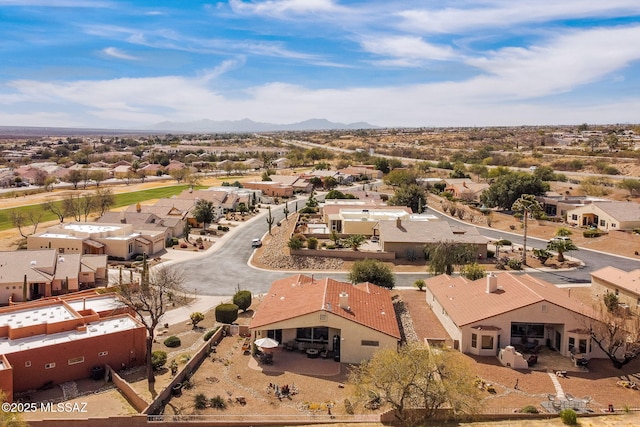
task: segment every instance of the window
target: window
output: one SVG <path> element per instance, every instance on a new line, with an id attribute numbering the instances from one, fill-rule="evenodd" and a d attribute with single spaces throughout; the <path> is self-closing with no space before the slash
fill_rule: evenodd
<path id="1" fill-rule="evenodd" d="M 545 304 L 544 303 L 541 307 L 542 312 L 545 313 L 547 312 L 547 305 Z"/>
<path id="2" fill-rule="evenodd" d="M 327 314 L 325 313 L 321 313 L 320 316 L 320 321 L 326 322 L 327 320 Z"/>
<path id="3" fill-rule="evenodd" d="M 379 345 L 379 341 L 363 340 L 361 342 L 362 347 L 363 346 L 373 346 L 378 347 Z"/>
<path id="4" fill-rule="evenodd" d="M 472 348 L 477 348 L 477 334 L 473 333 L 472 332 L 471 343 Z"/>
<path id="5" fill-rule="evenodd" d="M 600 220 L 600 226 L 604 227 L 606 224 L 605 220 Z"/>
<path id="6" fill-rule="evenodd" d="M 579 342 L 579 351 L 581 354 L 586 353 L 587 353 L 587 340 L 585 339 L 580 339 Z"/>
<path id="7" fill-rule="evenodd" d="M 576 214 L 572 214 L 572 220 L 576 221 L 577 219 L 578 221 L 578 215 Z"/>
<path id="8" fill-rule="evenodd" d="M 108 351 L 101 351 L 103 352 L 99 352 L 98 355 L 99 356 L 106 356 L 108 355 Z"/>
<path id="9" fill-rule="evenodd" d="M 329 335 L 327 327 L 317 327 L 313 328 L 298 328 L 297 330 L 296 339 L 299 341 L 313 342 L 328 343 L 328 337 Z"/>
<path id="10" fill-rule="evenodd" d="M 26 368 L 31 367 L 31 361 L 25 361 L 25 366 Z"/>
<path id="11" fill-rule="evenodd" d="M 129 243 L 128 248 L 128 252 L 130 255 L 133 251 L 133 244 L 131 243 Z"/>
<path id="12" fill-rule="evenodd" d="M 511 325 L 511 333 L 512 337 L 523 337 L 525 336 L 529 338 L 544 338 L 544 324 L 513 323 Z"/>
<path id="13" fill-rule="evenodd" d="M 55 368 L 56 364 L 54 363 L 48 363 L 46 364 L 45 365 L 45 369 L 50 369 Z"/>
<path id="14" fill-rule="evenodd" d="M 489 336 L 483 335 L 482 338 L 482 349 L 493 349 L 493 336 Z"/>
<path id="15" fill-rule="evenodd" d="M 616 228 L 617 224 L 615 223 L 611 223 L 611 228 Z"/>
<path id="16" fill-rule="evenodd" d="M 569 337 L 569 340 L 568 345 L 569 351 L 573 351 L 572 350 L 575 346 L 575 338 L 573 337 Z"/>
<path id="17" fill-rule="evenodd" d="M 82 355 L 81 357 L 77 357 L 69 359 L 68 360 L 68 365 L 72 365 L 82 363 L 84 362 L 84 358 Z"/>
<path id="18" fill-rule="evenodd" d="M 615 289 L 615 295 L 618 296 L 619 294 L 619 289 Z"/>

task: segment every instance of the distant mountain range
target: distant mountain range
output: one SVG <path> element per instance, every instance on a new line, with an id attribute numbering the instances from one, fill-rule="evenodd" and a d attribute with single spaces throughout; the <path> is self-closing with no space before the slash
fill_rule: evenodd
<path id="1" fill-rule="evenodd" d="M 331 122 L 325 119 L 312 119 L 300 122 L 289 124 L 278 124 L 258 122 L 247 119 L 232 121 L 217 121 L 206 119 L 190 122 L 173 122 L 167 121 L 156 124 L 151 128 L 154 130 L 188 132 L 258 132 L 281 131 L 301 131 L 326 130 L 374 129 L 379 127 L 364 122 L 360 122 L 347 124 Z"/>

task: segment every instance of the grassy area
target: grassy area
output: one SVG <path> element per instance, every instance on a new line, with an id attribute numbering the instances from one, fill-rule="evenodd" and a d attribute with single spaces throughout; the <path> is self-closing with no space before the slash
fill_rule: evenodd
<path id="1" fill-rule="evenodd" d="M 189 185 L 176 185 L 171 186 L 149 189 L 128 193 L 114 194 L 114 208 L 119 207 L 126 206 L 147 200 L 153 199 L 166 198 L 176 195 L 189 188 Z M 42 217 L 41 222 L 56 220 L 58 218 L 52 213 L 44 208 L 45 204 L 32 205 L 0 210 L 0 230 L 5 230 L 14 228 L 11 218 L 10 212 L 14 210 L 22 213 L 27 217 L 31 211 L 38 211 L 42 212 Z M 55 204 L 60 204 L 63 202 L 59 201 Z M 195 187 L 198 189 L 206 187 Z"/>

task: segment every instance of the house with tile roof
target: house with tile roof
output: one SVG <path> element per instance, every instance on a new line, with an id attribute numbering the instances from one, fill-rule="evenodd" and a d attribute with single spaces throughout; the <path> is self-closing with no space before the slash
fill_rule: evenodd
<path id="1" fill-rule="evenodd" d="M 591 272 L 592 292 L 599 300 L 602 300 L 602 296 L 607 293 L 615 293 L 620 304 L 626 304 L 627 306 L 637 308 L 640 304 L 640 268 L 629 272 L 610 266 Z"/>
<path id="2" fill-rule="evenodd" d="M 640 204 L 633 202 L 609 201 L 593 201 L 593 202 L 567 211 L 567 221 L 571 224 L 579 226 L 594 226 L 600 229 L 608 231 L 629 231 L 640 227 Z"/>
<path id="3" fill-rule="evenodd" d="M 401 337 L 389 290 L 369 283 L 354 285 L 329 278 L 316 279 L 312 276 L 299 274 L 272 282 L 271 288 L 265 295 L 249 326 L 254 339 L 270 337 L 281 343 L 295 343 L 297 348 L 313 347 L 320 348 L 333 352 L 335 360 L 348 363 L 359 363 L 372 357 L 375 351 L 385 348 L 396 348 Z"/>
<path id="4" fill-rule="evenodd" d="M 448 178 L 444 180 L 446 186 L 444 191 L 451 193 L 454 198 L 469 201 L 479 201 L 481 193 L 490 187 L 488 183 L 479 183 L 467 178 Z"/>
<path id="5" fill-rule="evenodd" d="M 592 307 L 571 296 L 569 290 L 559 288 L 552 284 L 528 275 L 517 275 L 509 273 L 491 274 L 474 282 L 460 276 L 456 277 L 441 275 L 425 280 L 426 301 L 454 341 L 454 347 L 465 353 L 486 356 L 498 355 L 500 350 L 507 346 L 546 345 L 567 357 L 573 352 L 578 352 L 588 359 L 606 357 L 591 339 L 587 328 L 596 321 L 596 314 Z"/>

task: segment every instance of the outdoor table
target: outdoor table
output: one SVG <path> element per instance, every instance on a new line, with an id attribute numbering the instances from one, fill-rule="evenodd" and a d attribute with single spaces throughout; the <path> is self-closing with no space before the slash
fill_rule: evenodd
<path id="1" fill-rule="evenodd" d="M 317 349 L 309 348 L 311 349 L 307 349 L 306 352 L 308 358 L 317 358 L 319 354 L 319 352 Z"/>

